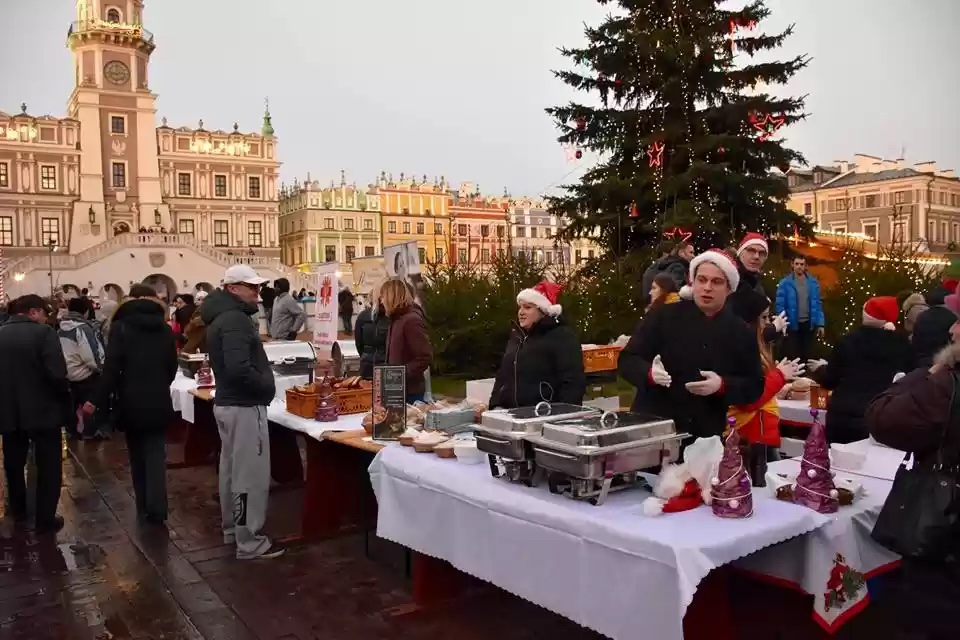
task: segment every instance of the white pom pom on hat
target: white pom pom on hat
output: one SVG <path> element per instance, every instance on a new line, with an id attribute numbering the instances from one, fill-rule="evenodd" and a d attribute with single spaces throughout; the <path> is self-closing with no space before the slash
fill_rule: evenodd
<path id="1" fill-rule="evenodd" d="M 555 318 L 560 316 L 562 312 L 562 306 L 556 303 L 562 290 L 561 286 L 553 282 L 545 280 L 536 285 L 532 288 L 522 290 L 517 296 L 517 304 L 525 303 L 534 305 L 542 312 L 546 315 Z"/>

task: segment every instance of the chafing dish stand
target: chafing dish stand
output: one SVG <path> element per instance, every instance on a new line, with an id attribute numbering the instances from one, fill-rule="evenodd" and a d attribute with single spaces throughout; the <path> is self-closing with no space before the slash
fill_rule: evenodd
<path id="1" fill-rule="evenodd" d="M 690 436 L 685 433 L 677 433 L 672 420 L 649 415 L 624 412 L 604 412 L 604 414 L 543 422 L 541 434 L 525 434 L 524 439 L 532 445 L 535 465 L 546 472 L 550 492 L 601 505 L 611 491 L 637 486 L 649 488 L 649 484 L 638 472 L 660 466 L 678 458 L 681 440 Z"/>
<path id="2" fill-rule="evenodd" d="M 512 482 L 518 482 L 531 486 L 536 485 L 536 467 L 531 446 L 524 438 L 530 434 L 539 434 L 541 427 L 546 421 L 595 415 L 599 416 L 601 412 L 592 408 L 572 404 L 540 402 L 534 407 L 522 407 L 511 409 L 494 409 L 483 412 L 480 424 L 476 426 L 476 438 L 478 449 L 487 453 L 491 472 L 494 477 L 504 476 Z"/>

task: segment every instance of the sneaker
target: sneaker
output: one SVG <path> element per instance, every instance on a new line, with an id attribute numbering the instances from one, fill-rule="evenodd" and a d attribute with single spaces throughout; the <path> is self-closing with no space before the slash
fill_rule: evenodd
<path id="1" fill-rule="evenodd" d="M 282 556 L 285 552 L 284 548 L 275 543 L 271 543 L 271 545 L 261 554 L 254 556 L 242 558 L 237 558 L 240 559 L 248 560 L 265 559 L 273 559 Z"/>
<path id="2" fill-rule="evenodd" d="M 55 515 L 52 521 L 46 522 L 36 522 L 34 529 L 35 533 L 39 535 L 50 534 L 54 534 L 60 531 L 64 526 L 64 521 L 63 516 Z"/>

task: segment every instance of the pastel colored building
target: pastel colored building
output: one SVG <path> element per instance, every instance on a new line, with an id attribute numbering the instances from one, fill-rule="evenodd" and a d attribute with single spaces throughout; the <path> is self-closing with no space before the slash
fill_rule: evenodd
<path id="1" fill-rule="evenodd" d="M 381 217 L 382 243 L 384 247 L 412 240 L 417 241 L 421 264 L 425 264 L 429 261 L 441 263 L 446 261 L 449 251 L 450 220 L 448 210 L 449 197 L 447 180 L 442 177 L 431 182 L 425 175 L 420 179 L 401 173 L 398 180 L 394 180 L 392 175 L 382 173 L 371 191 L 379 197 Z"/>
<path id="2" fill-rule="evenodd" d="M 0 113 L 0 245 L 5 259 L 0 269 L 9 297 L 31 292 L 49 293 L 52 288 L 89 288 L 93 294 L 143 281 L 154 283 L 168 296 L 193 290 L 200 284 L 217 284 L 226 266 L 239 262 L 249 263 L 271 278 L 285 275 L 307 287 L 304 276 L 281 265 L 278 218 L 278 169 L 277 141 L 268 107 L 259 131 L 242 131 L 237 123 L 225 130 L 203 126 L 175 128 L 156 121 L 156 96 L 150 84 L 150 58 L 158 44 L 145 25 L 142 0 L 79 0 L 66 37 L 76 73 L 65 117 L 31 114 L 26 104 L 17 113 Z M 41 51 L 24 51 L 24 55 L 43 55 Z"/>
<path id="3" fill-rule="evenodd" d="M 448 208 L 451 229 L 450 244 L 450 262 L 454 264 L 489 265 L 498 255 L 502 257 L 509 250 L 510 242 L 508 212 L 511 204 L 507 195 L 502 198 L 483 197 L 474 183 L 464 182 L 450 197 Z"/>

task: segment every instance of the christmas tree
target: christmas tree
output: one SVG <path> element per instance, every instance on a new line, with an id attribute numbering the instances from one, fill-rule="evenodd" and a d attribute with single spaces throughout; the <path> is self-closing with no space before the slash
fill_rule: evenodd
<path id="1" fill-rule="evenodd" d="M 829 451 L 824 427 L 816 410 L 812 410 L 814 421 L 804 445 L 804 452 L 794 491 L 794 501 L 824 514 L 837 513 L 839 506 L 838 495 L 830 468 Z"/>
<path id="2" fill-rule="evenodd" d="M 740 441 L 739 431 L 733 428 L 724 443 L 724 449 L 718 471 L 718 476 L 711 480 L 712 511 L 716 516 L 727 518 L 743 518 L 753 516 L 752 487 L 751 480 L 744 467 L 742 455 L 740 449 Z"/>
<path id="3" fill-rule="evenodd" d="M 793 164 L 806 164 L 803 157 L 780 142 L 781 128 L 804 118 L 802 97 L 775 97 L 767 87 L 784 84 L 810 60 L 801 55 L 785 62 L 758 62 L 753 55 L 780 47 L 793 28 L 772 35 L 762 32 L 762 21 L 771 13 L 760 0 L 736 12 L 720 8 L 720 0 L 597 0 L 602 4 L 620 7 L 598 27 L 587 27 L 585 47 L 560 50 L 575 68 L 554 73 L 569 86 L 591 95 L 592 99 L 547 109 L 561 131 L 559 142 L 596 153 L 599 163 L 584 174 L 579 184 L 563 186 L 565 194 L 550 199 L 551 212 L 566 217 L 568 237 L 597 234 L 602 245 L 619 254 L 658 241 L 663 232 L 680 227 L 693 232 L 700 248 L 729 246 L 748 230 L 770 235 L 777 233 L 811 235 L 810 222 L 786 208 L 787 182 L 782 174 Z"/>

